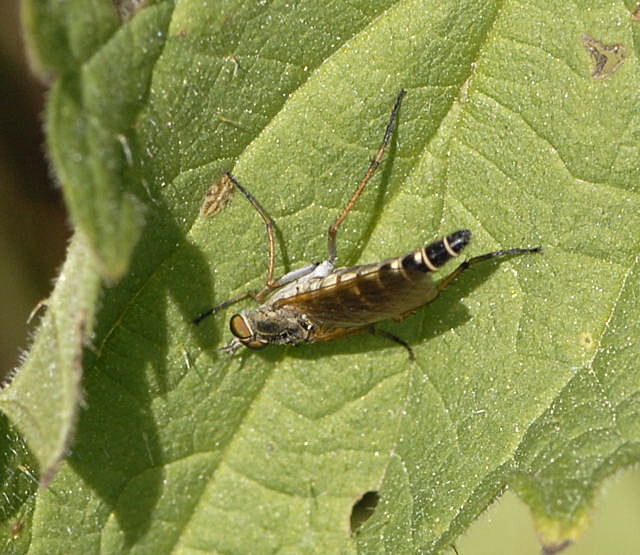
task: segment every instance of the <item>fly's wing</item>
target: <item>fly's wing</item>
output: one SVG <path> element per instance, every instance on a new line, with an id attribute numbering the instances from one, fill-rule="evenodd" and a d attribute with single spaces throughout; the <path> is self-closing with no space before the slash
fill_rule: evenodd
<path id="1" fill-rule="evenodd" d="M 348 333 L 345 328 L 358 328 L 389 319 L 400 319 L 434 299 L 438 292 L 428 272 L 404 269 L 398 258 L 377 264 L 338 269 L 327 277 L 314 279 L 303 283 L 298 289 L 298 293 L 289 297 L 280 299 L 273 304 L 278 307 L 289 306 L 311 318 L 320 328 L 336 328 L 343 329 L 343 333 Z"/>

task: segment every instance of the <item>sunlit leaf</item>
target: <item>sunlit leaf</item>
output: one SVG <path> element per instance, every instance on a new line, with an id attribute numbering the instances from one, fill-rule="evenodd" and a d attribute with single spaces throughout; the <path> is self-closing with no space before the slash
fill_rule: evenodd
<path id="1" fill-rule="evenodd" d="M 364 1 L 358 3 L 150 2 L 122 19 L 110 1 L 118 25 L 110 33 L 89 35 L 76 30 L 75 3 L 30 1 L 31 10 L 58 10 L 56 33 L 35 17 L 31 44 L 60 50 L 38 55 L 49 71 L 59 73 L 48 107 L 49 148 L 75 224 L 85 240 L 92 276 L 119 283 L 98 296 L 77 284 L 98 317 L 82 361 L 84 397 L 71 454 L 49 488 L 39 492 L 30 529 L 33 552 L 322 552 L 434 552 L 449 546 L 508 485 L 529 505 L 544 543 L 558 545 L 583 531 L 595 493 L 603 478 L 639 459 L 638 379 L 638 228 L 640 224 L 638 68 L 629 58 L 605 78 L 593 79 L 593 60 L 583 43 L 583 35 L 633 51 L 634 22 L 622 6 L 602 2 L 585 11 L 574 4 L 552 9 L 542 2 L 519 6 L 488 2 Z M 338 235 L 339 264 L 364 263 L 402 254 L 455 229 L 470 228 L 474 235 L 469 256 L 504 247 L 543 246 L 545 253 L 473 268 L 428 307 L 388 329 L 410 343 L 418 359 L 412 364 L 403 348 L 374 335 L 228 357 L 216 350 L 230 339 L 226 321 L 236 306 L 194 327 L 192 318 L 212 305 L 265 283 L 268 249 L 262 220 L 239 194 L 211 218 L 198 215 L 205 192 L 230 168 L 278 222 L 279 273 L 326 257 L 326 229 L 345 204 L 377 148 L 398 89 L 407 89 L 395 137 L 379 172 Z M 42 466 L 47 466 L 27 420 L 63 419 L 48 430 L 61 438 L 75 420 L 73 401 L 58 409 L 20 389 L 14 393 L 29 417 L 11 415 Z M 48 312 L 24 373 L 47 381 L 46 358 L 37 351 L 50 322 L 64 322 L 57 333 L 78 347 L 78 323 L 65 305 Z M 376 507 L 354 536 L 349 529 L 352 506 L 368 492 L 378 492 Z M 79 275 L 68 263 L 52 297 Z M 67 361 L 56 383 L 69 383 L 75 365 Z"/>

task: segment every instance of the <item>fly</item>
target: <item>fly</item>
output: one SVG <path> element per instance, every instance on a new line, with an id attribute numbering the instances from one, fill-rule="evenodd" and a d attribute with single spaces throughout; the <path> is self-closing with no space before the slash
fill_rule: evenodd
<path id="1" fill-rule="evenodd" d="M 471 241 L 471 232 L 465 229 L 457 231 L 408 254 L 376 263 L 336 269 L 337 256 L 336 239 L 337 231 L 352 209 L 381 162 L 392 136 L 398 113 L 405 91 L 401 90 L 397 97 L 381 144 L 367 171 L 346 206 L 328 230 L 328 257 L 325 261 L 300 268 L 274 280 L 275 254 L 274 222 L 253 195 L 228 172 L 224 174 L 247 199 L 261 216 L 265 224 L 269 242 L 269 265 L 265 288 L 258 292 L 248 292 L 226 301 L 202 313 L 193 320 L 196 324 L 220 310 L 241 300 L 251 297 L 262 304 L 256 308 L 243 310 L 230 317 L 230 328 L 234 337 L 222 350 L 232 354 L 243 345 L 252 349 L 260 349 L 270 344 L 293 345 L 331 340 L 364 332 L 372 333 L 386 337 L 404 346 L 413 360 L 413 351 L 405 341 L 391 333 L 374 327 L 377 323 L 391 319 L 399 321 L 435 299 L 437 295 L 472 265 L 495 258 L 539 252 L 541 248 L 517 248 L 487 253 L 464 261 L 450 274 L 436 283 L 430 275 L 459 254 Z"/>

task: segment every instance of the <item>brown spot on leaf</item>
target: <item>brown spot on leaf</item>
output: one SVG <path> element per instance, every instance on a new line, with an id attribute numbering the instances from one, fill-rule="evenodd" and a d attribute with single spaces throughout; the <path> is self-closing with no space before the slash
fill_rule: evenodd
<path id="1" fill-rule="evenodd" d="M 591 76 L 596 79 L 603 79 L 608 77 L 617 70 L 625 59 L 625 47 L 621 44 L 606 45 L 601 41 L 589 35 L 583 35 L 582 40 L 584 47 L 594 60 L 594 70 Z"/>

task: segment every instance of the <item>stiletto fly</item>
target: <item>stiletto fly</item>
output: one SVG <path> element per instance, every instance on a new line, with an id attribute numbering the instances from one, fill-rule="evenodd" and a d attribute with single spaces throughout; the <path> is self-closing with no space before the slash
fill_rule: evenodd
<path id="1" fill-rule="evenodd" d="M 328 257 L 325 261 L 300 268 L 274 280 L 275 254 L 274 222 L 253 195 L 228 172 L 224 174 L 247 199 L 261 216 L 266 226 L 270 251 L 268 273 L 265 287 L 259 292 L 248 292 L 217 305 L 196 317 L 195 323 L 236 302 L 251 297 L 262 304 L 256 308 L 243 310 L 231 317 L 230 328 L 234 338 L 222 350 L 232 354 L 243 345 L 252 349 L 260 349 L 270 344 L 293 345 L 331 340 L 364 332 L 369 332 L 389 338 L 405 347 L 413 360 L 413 351 L 405 341 L 389 332 L 376 328 L 374 324 L 391 319 L 399 321 L 435 299 L 437 295 L 472 265 L 495 258 L 539 252 L 541 248 L 517 248 L 487 253 L 464 261 L 450 274 L 438 282 L 433 281 L 431 274 L 458 255 L 471 241 L 471 232 L 465 229 L 457 231 L 408 254 L 377 263 L 336 269 L 337 255 L 336 234 L 380 164 L 391 139 L 405 90 L 401 90 L 397 97 L 381 144 L 367 171 L 346 206 L 328 230 Z"/>

